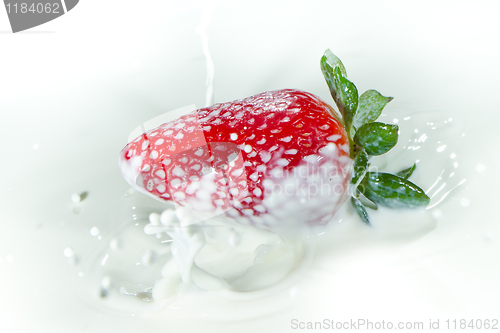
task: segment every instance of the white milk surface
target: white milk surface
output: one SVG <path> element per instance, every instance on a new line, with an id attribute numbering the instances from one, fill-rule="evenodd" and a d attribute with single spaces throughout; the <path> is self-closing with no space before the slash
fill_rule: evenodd
<path id="1" fill-rule="evenodd" d="M 2 158 L 0 188 L 0 332 L 295 332 L 312 325 L 327 330 L 338 323 L 371 321 L 374 326 L 403 323 L 404 331 L 414 331 L 421 321 L 425 332 L 439 320 L 439 330 L 453 330 L 453 320 L 474 320 L 474 324 L 499 321 L 500 269 L 498 264 L 500 228 L 495 210 L 498 181 L 496 174 L 499 117 L 496 108 L 499 48 L 495 40 L 499 25 L 494 13 L 499 7 L 493 0 L 470 4 L 450 2 L 409 4 L 394 1 L 344 3 L 328 1 L 219 2 L 144 1 L 141 5 L 109 0 L 106 4 L 80 3 L 66 16 L 21 34 L 10 35 L 7 17 L 0 16 L 0 38 L 3 50 L 0 65 L 0 149 Z M 168 206 L 131 189 L 119 174 L 117 160 L 131 130 L 152 118 L 187 105 L 229 101 L 269 90 L 291 88 L 306 90 L 332 103 L 319 68 L 319 58 L 328 47 L 344 61 L 349 77 L 361 92 L 372 88 L 394 98 L 379 120 L 400 125 L 399 143 L 389 154 L 371 160 L 381 171 L 396 172 L 418 162 L 412 180 L 426 191 L 432 201 L 427 209 L 368 211 L 373 221 L 371 228 L 361 223 L 347 203 L 328 225 L 307 230 L 297 236 L 279 235 L 219 219 L 186 228 L 165 228 Z"/>

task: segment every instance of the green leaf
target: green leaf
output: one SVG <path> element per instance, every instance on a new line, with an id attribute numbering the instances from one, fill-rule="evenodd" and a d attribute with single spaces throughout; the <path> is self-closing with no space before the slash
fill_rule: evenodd
<path id="1" fill-rule="evenodd" d="M 378 204 L 393 208 L 410 208 L 424 206 L 428 205 L 431 199 L 425 194 L 423 190 L 413 183 L 403 178 L 387 173 L 368 172 L 358 188 L 368 199 Z"/>
<path id="2" fill-rule="evenodd" d="M 351 203 L 356 212 L 363 222 L 369 225 L 370 225 L 369 215 L 368 214 L 364 206 L 359 199 L 355 198 L 356 197 L 351 197 Z"/>
<path id="3" fill-rule="evenodd" d="M 364 176 L 367 171 L 368 165 L 368 157 L 367 153 L 363 150 L 357 154 L 357 155 L 354 160 L 353 171 L 353 175 L 351 179 L 351 184 L 355 185 Z"/>
<path id="4" fill-rule="evenodd" d="M 385 97 L 375 90 L 368 90 L 361 95 L 359 99 L 359 105 L 354 119 L 353 120 L 353 126 L 358 128 L 367 123 L 375 121 L 380 115 L 385 105 L 391 101 L 394 97 Z"/>
<path id="5" fill-rule="evenodd" d="M 404 179 L 408 179 L 412 174 L 414 171 L 416 167 L 416 163 L 414 163 L 412 167 L 403 170 L 397 173 L 397 177 L 398 176 Z"/>
<path id="6" fill-rule="evenodd" d="M 369 208 L 373 210 L 378 210 L 378 206 L 375 202 L 371 201 L 363 195 L 361 194 L 360 193 L 358 198 L 366 208 Z"/>
<path id="7" fill-rule="evenodd" d="M 344 115 L 346 125 L 350 128 L 358 106 L 358 92 L 356 86 L 344 76 L 343 76 L 340 68 L 336 67 L 334 70 L 334 81 L 338 96 L 340 101 L 344 107 Z"/>
<path id="8" fill-rule="evenodd" d="M 331 94 L 340 111 L 343 116 L 343 106 L 342 109 L 339 105 L 339 101 L 337 95 L 334 79 L 334 68 L 336 67 L 332 67 L 328 62 L 327 56 L 323 56 L 320 63 L 322 72 Z"/>
<path id="9" fill-rule="evenodd" d="M 398 137 L 398 133 L 399 127 L 396 125 L 386 124 L 378 122 L 372 122 L 364 125 L 359 128 L 355 135 L 354 140 L 355 143 L 363 147 L 369 155 L 380 155 L 386 153 L 396 145 Z"/>
<path id="10" fill-rule="evenodd" d="M 329 87 L 330 92 L 343 118 L 348 134 L 352 125 L 352 121 L 358 105 L 358 92 L 355 85 L 345 77 L 345 70 L 341 64 L 334 67 L 330 65 L 328 57 L 324 55 L 321 60 L 321 68 L 326 81 Z"/>
<path id="11" fill-rule="evenodd" d="M 340 59 L 329 49 L 327 49 L 324 54 L 321 60 L 322 63 L 325 62 L 333 69 L 335 69 L 335 67 L 339 67 L 342 73 L 346 78 L 347 76 L 346 70 Z"/>

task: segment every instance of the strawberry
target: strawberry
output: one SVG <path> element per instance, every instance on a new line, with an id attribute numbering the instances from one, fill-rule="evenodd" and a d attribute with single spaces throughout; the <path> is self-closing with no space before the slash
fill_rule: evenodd
<path id="1" fill-rule="evenodd" d="M 375 122 L 384 107 L 393 98 L 383 96 L 375 90 L 368 90 L 359 97 L 356 86 L 348 80 L 344 64 L 328 49 L 321 59 L 321 68 L 340 115 L 316 96 L 303 91 L 288 89 L 266 92 L 247 98 L 199 109 L 144 133 L 128 144 L 120 153 L 120 170 L 125 179 L 133 186 L 157 199 L 174 203 L 179 210 L 181 223 L 189 224 L 223 213 L 232 217 L 240 223 L 271 228 L 286 225 L 318 224 L 327 222 L 350 194 L 353 209 L 366 224 L 370 223 L 365 206 L 376 209 L 378 204 L 393 208 L 426 206 L 430 200 L 419 187 L 408 180 L 415 169 L 415 165 L 395 175 L 387 173 L 369 172 L 369 160 L 374 156 L 384 154 L 397 144 L 399 126 Z"/>
<path id="2" fill-rule="evenodd" d="M 251 97 L 197 110 L 147 132 L 132 141 L 122 150 L 120 164 L 122 172 L 132 185 L 161 200 L 172 201 L 181 206 L 187 206 L 196 211 L 215 215 L 225 212 L 241 223 L 272 227 L 281 220 L 317 223 L 332 215 L 347 197 L 350 165 L 349 144 L 345 130 L 331 107 L 314 95 L 298 90 L 287 89 L 261 93 Z"/>

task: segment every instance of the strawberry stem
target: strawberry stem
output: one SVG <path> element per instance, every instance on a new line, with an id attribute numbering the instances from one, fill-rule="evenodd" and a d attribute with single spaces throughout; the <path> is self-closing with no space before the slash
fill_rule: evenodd
<path id="1" fill-rule="evenodd" d="M 367 172 L 370 158 L 387 152 L 397 144 L 399 129 L 397 125 L 375 122 L 380 115 L 383 109 L 393 98 L 384 96 L 374 90 L 368 90 L 359 97 L 356 86 L 348 80 L 346 70 L 340 59 L 333 54 L 330 50 L 326 50 L 320 62 L 321 69 L 332 96 L 342 116 L 342 120 L 348 139 L 350 151 L 350 158 L 354 160 L 354 170 L 351 182 L 353 187 L 351 191 L 352 195 L 351 203 L 361 220 L 370 225 L 369 217 L 364 205 L 359 199 L 359 193 L 374 203 L 376 208 L 378 204 L 393 208 L 427 206 L 430 200 L 423 190 L 413 183 L 407 180 L 415 169 L 415 164 L 410 168 L 402 171 L 397 175 L 374 172 Z"/>

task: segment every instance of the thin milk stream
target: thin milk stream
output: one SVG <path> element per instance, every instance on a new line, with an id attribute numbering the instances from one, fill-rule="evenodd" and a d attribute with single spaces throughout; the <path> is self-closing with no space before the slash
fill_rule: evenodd
<path id="1" fill-rule="evenodd" d="M 205 108 L 214 104 L 214 91 L 215 69 L 214 63 L 212 58 L 208 44 L 209 38 L 207 34 L 207 29 L 211 19 L 213 11 L 217 3 L 216 1 L 209 1 L 203 6 L 201 18 L 199 26 L 196 29 L 196 33 L 200 36 L 202 45 L 202 49 L 206 62 L 207 75 L 206 82 L 207 89 L 206 93 L 206 97 Z"/>

